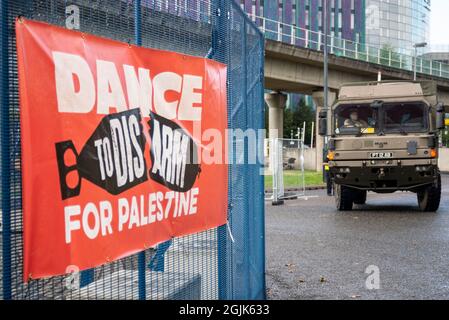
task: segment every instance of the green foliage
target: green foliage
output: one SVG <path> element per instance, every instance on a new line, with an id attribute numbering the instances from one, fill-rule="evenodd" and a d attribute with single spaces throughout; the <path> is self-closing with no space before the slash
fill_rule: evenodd
<path id="1" fill-rule="evenodd" d="M 315 121 L 315 112 L 312 107 L 306 104 L 305 99 L 301 98 L 296 107 L 297 108 L 291 109 L 288 108 L 284 109 L 284 121 L 283 138 L 291 138 L 291 130 L 293 130 L 294 135 L 296 135 L 298 126 L 302 129 L 304 121 L 306 121 L 306 138 L 305 142 L 310 144 L 311 132 L 311 123 Z M 265 103 L 265 126 L 267 133 L 268 138 L 269 116 L 269 108 Z"/>
<path id="2" fill-rule="evenodd" d="M 449 147 L 449 127 L 446 127 L 444 131 L 443 129 L 442 136 L 442 142 L 443 146 L 448 147 Z"/>
<path id="3" fill-rule="evenodd" d="M 404 67 L 401 63 L 401 55 L 395 51 L 397 50 L 389 44 L 385 44 L 380 50 L 380 61 L 382 65 L 390 66 L 398 68 Z"/>
<path id="4" fill-rule="evenodd" d="M 302 185 L 302 173 L 298 170 L 289 170 L 283 172 L 284 177 L 284 188 L 298 187 Z M 323 180 L 323 176 L 322 172 L 308 171 L 304 171 L 304 178 L 305 186 L 321 186 L 324 184 Z M 265 189 L 272 189 L 272 175 L 265 175 Z"/>
<path id="5" fill-rule="evenodd" d="M 306 122 L 306 133 L 305 142 L 306 144 L 310 142 L 311 134 L 311 123 L 315 121 L 315 112 L 312 107 L 306 104 L 305 99 L 301 98 L 296 108 L 292 110 L 290 109 L 284 109 L 284 138 L 291 138 L 291 130 L 296 135 L 298 127 L 302 129 L 304 121 Z"/>

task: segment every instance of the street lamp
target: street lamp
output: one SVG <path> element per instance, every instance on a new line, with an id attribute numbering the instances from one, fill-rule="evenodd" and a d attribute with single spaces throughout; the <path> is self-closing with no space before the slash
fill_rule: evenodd
<path id="1" fill-rule="evenodd" d="M 324 90 L 324 110 L 328 112 L 328 2 L 329 1 L 325 0 L 323 2 L 323 16 L 324 20 L 323 24 L 324 38 L 324 60 L 323 58 L 324 66 L 323 65 L 324 72 L 323 76 L 324 84 L 323 83 Z"/>
<path id="2" fill-rule="evenodd" d="M 427 42 L 423 42 L 421 43 L 417 43 L 413 45 L 414 49 L 414 81 L 416 81 L 417 75 L 417 49 L 419 48 L 423 48 L 427 46 Z"/>

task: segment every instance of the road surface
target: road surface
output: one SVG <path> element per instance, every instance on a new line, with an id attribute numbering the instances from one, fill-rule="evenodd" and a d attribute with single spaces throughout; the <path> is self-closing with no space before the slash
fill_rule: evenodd
<path id="1" fill-rule="evenodd" d="M 287 201 L 284 206 L 274 207 L 267 201 L 266 206 L 266 250 L 267 294 L 270 299 L 449 299 L 449 175 L 444 175 L 443 180 L 443 193 L 439 213 L 423 213 L 418 211 L 416 195 L 411 193 L 398 193 L 383 195 L 369 193 L 367 205 L 359 206 L 352 212 L 336 212 L 333 197 L 327 197 L 324 191 L 308 191 L 319 197 L 306 200 Z"/>

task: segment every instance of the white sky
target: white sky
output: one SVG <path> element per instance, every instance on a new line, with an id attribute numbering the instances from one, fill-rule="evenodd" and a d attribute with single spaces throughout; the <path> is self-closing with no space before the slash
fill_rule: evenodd
<path id="1" fill-rule="evenodd" d="M 431 9 L 430 36 L 430 44 L 445 44 L 449 45 L 449 0 L 431 0 Z"/>

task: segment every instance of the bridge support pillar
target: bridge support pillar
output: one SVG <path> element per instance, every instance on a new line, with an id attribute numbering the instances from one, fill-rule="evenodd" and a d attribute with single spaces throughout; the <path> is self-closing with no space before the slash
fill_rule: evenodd
<path id="1" fill-rule="evenodd" d="M 283 138 L 283 118 L 284 120 L 283 114 L 287 99 L 287 95 L 280 92 L 272 92 L 270 93 L 265 93 L 265 100 L 269 108 L 269 113 L 268 117 L 269 123 L 269 139 L 279 138 Z"/>
<path id="2" fill-rule="evenodd" d="M 318 135 L 319 130 L 317 125 L 317 129 L 315 130 L 316 142 L 316 168 L 317 172 L 322 172 L 323 166 L 324 155 L 323 153 L 325 138 Z M 315 103 L 316 107 L 316 119 L 315 123 L 318 124 L 319 122 L 319 114 L 322 110 L 324 106 L 324 90 L 322 90 L 313 92 L 312 97 Z M 332 105 L 336 98 L 336 93 L 328 90 L 328 101 L 329 107 Z M 331 125 L 331 119 L 328 115 L 328 121 L 327 123 L 329 129 Z"/>

